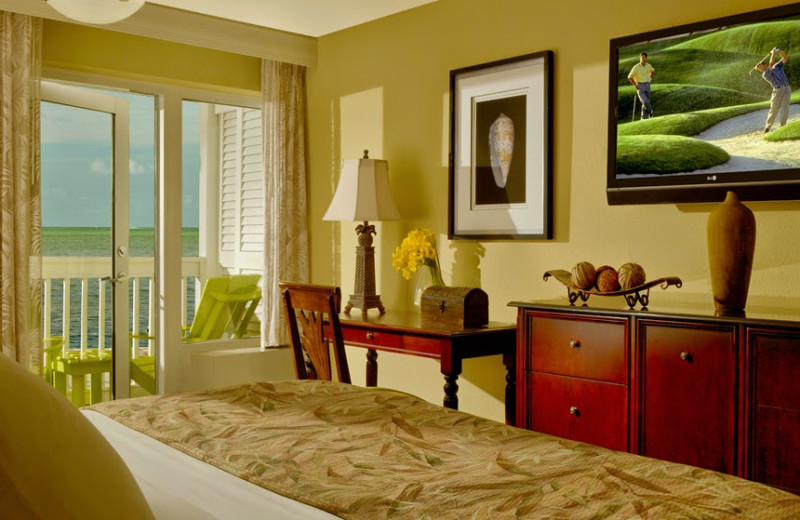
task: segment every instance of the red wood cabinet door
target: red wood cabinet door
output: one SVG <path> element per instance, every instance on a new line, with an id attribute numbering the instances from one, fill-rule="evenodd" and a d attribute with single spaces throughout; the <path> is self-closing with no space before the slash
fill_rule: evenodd
<path id="1" fill-rule="evenodd" d="M 733 474 L 735 470 L 735 434 L 736 420 L 735 397 L 737 344 L 734 326 L 699 323 L 670 323 L 653 320 L 640 320 L 637 347 L 640 353 L 640 427 L 639 452 L 644 455 Z"/>
<path id="2" fill-rule="evenodd" d="M 528 372 L 526 384 L 532 391 L 531 430 L 622 451 L 628 451 L 627 423 L 628 411 L 628 387 L 623 385 L 533 372 Z"/>
<path id="3" fill-rule="evenodd" d="M 800 494 L 800 337 L 797 332 L 781 332 L 763 330 L 749 333 L 748 338 L 755 379 L 753 445 L 751 449 L 753 464 L 750 478 Z"/>

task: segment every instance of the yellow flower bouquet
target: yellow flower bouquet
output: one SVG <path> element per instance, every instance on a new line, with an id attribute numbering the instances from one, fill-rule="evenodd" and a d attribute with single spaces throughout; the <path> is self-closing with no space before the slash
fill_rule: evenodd
<path id="1" fill-rule="evenodd" d="M 395 249 L 392 259 L 392 263 L 395 269 L 400 272 L 404 279 L 410 280 L 417 271 L 419 266 L 426 266 L 431 269 L 432 285 L 444 285 L 433 233 L 427 229 L 421 228 L 409 232 L 400 245 Z"/>

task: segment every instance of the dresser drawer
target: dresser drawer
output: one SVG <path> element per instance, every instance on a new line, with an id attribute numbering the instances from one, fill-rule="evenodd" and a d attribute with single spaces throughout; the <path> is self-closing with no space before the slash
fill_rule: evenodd
<path id="1" fill-rule="evenodd" d="M 570 376 L 627 384 L 627 355 L 628 333 L 627 320 L 615 318 L 565 316 L 531 313 L 531 342 L 528 369 L 533 371 Z"/>
<path id="2" fill-rule="evenodd" d="M 756 404 L 777 407 L 788 408 L 800 410 L 800 338 L 795 334 L 790 336 L 767 332 L 755 332 L 750 334 L 749 340 L 755 356 L 756 390 Z"/>
<path id="3" fill-rule="evenodd" d="M 530 429 L 556 436 L 598 445 L 617 450 L 628 451 L 628 388 L 622 385 L 533 372 L 527 372 L 528 384 L 532 392 L 532 408 Z"/>

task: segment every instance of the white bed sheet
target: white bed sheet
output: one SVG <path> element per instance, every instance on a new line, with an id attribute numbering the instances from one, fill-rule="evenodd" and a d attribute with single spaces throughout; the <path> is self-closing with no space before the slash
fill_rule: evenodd
<path id="1" fill-rule="evenodd" d="M 121 456 L 132 472 L 157 519 L 162 520 L 208 520 L 212 519 L 239 520 L 255 519 L 286 520 L 306 519 L 311 520 L 328 520 L 338 518 L 328 513 L 269 491 L 196 459 L 154 439 L 119 423 L 98 412 L 83 410 L 84 415 L 95 425 Z"/>

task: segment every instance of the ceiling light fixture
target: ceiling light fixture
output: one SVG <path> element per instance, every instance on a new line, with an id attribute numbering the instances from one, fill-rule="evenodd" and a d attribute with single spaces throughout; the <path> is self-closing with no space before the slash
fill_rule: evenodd
<path id="1" fill-rule="evenodd" d="M 120 21 L 132 15 L 144 5 L 145 0 L 45 0 L 49 5 L 66 17 L 79 22 L 90 24 L 108 24 Z"/>

